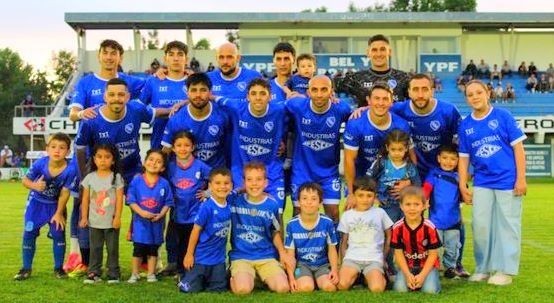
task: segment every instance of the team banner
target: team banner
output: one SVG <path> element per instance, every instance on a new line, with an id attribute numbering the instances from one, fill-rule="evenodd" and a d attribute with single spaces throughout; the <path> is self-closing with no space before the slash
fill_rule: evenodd
<path id="1" fill-rule="evenodd" d="M 67 117 L 13 117 L 13 135 L 41 135 L 61 132 L 74 135 L 78 130 L 79 122 L 72 121 Z M 142 124 L 140 134 L 152 134 L 152 128 L 147 124 Z"/>
<path id="2" fill-rule="evenodd" d="M 430 72 L 442 78 L 452 78 L 457 76 L 462 73 L 461 60 L 461 54 L 420 54 L 419 72 L 423 73 Z"/>
<path id="3" fill-rule="evenodd" d="M 333 74 L 339 71 L 343 73 L 350 71 L 356 71 L 369 68 L 370 64 L 369 60 L 366 55 L 356 55 L 344 54 L 330 55 L 327 54 L 323 55 L 315 55 L 317 61 L 316 74 L 324 74 L 327 72 Z M 241 55 L 241 63 L 243 67 L 256 70 L 260 72 L 264 72 L 267 74 L 274 72 L 273 58 L 269 55 Z"/>

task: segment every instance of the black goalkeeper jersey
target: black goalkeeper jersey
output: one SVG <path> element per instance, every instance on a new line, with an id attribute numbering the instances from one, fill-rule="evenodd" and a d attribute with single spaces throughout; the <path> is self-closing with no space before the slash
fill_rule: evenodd
<path id="1" fill-rule="evenodd" d="M 378 72 L 370 69 L 356 72 L 345 76 L 344 78 L 335 78 L 335 89 L 337 93 L 345 93 L 356 99 L 359 107 L 366 106 L 367 104 L 366 96 L 368 96 L 369 89 L 375 81 L 385 82 L 392 88 L 394 93 L 393 98 L 393 102 L 405 101 L 408 97 L 408 92 L 409 76 L 405 72 L 392 68 L 385 72 Z"/>

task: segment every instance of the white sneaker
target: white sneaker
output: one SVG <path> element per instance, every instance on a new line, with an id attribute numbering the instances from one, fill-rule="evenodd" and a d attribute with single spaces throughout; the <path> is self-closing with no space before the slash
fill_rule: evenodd
<path id="1" fill-rule="evenodd" d="M 156 282 L 158 281 L 156 275 L 154 274 L 150 274 L 148 275 L 147 276 L 147 282 Z"/>
<path id="2" fill-rule="evenodd" d="M 140 281 L 140 276 L 137 274 L 132 274 L 128 280 L 127 282 L 130 283 L 136 283 L 139 279 Z"/>
<path id="3" fill-rule="evenodd" d="M 489 274 L 483 273 L 473 273 L 468 279 L 468 281 L 473 282 L 481 282 L 486 280 L 489 279 Z"/>
<path id="4" fill-rule="evenodd" d="M 508 285 L 512 283 L 512 277 L 509 275 L 505 274 L 501 272 L 498 272 L 496 273 L 488 279 L 488 284 L 491 284 L 500 286 L 504 285 Z"/>

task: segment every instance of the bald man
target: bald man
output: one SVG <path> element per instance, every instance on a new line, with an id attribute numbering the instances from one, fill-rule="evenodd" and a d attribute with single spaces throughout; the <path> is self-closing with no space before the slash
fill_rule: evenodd
<path id="1" fill-rule="evenodd" d="M 310 80 L 308 90 L 308 98 L 302 97 L 294 97 L 285 102 L 291 118 L 294 122 L 294 132 L 296 133 L 293 153 L 292 178 L 293 201 L 296 213 L 298 209 L 298 189 L 304 182 L 317 182 L 323 187 L 323 201 L 325 212 L 337 224 L 339 217 L 338 205 L 341 198 L 341 181 L 339 175 L 340 134 L 339 130 L 342 123 L 346 121 L 351 111 L 350 106 L 343 100 L 333 104 L 330 99 L 333 92 L 331 80 L 325 76 L 316 76 Z"/>
<path id="2" fill-rule="evenodd" d="M 247 92 L 247 86 L 253 79 L 262 78 L 261 74 L 257 71 L 248 69 L 240 66 L 240 54 L 238 49 L 235 44 L 228 42 L 218 47 L 216 54 L 216 59 L 218 64 L 218 68 L 211 72 L 207 73 L 213 85 L 212 89 L 212 93 L 217 96 L 221 96 L 227 98 L 246 100 Z"/>

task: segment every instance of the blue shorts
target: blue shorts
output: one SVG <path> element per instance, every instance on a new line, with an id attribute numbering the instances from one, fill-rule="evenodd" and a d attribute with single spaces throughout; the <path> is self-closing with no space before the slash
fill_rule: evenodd
<path id="1" fill-rule="evenodd" d="M 228 290 L 228 278 L 225 263 L 215 265 L 208 265 L 194 264 L 191 270 L 187 271 L 183 274 L 179 283 L 178 282 L 179 291 L 189 293 L 204 291 L 203 290 L 215 292 L 223 292 Z"/>
<path id="2" fill-rule="evenodd" d="M 51 224 L 50 223 L 51 218 L 53 217 L 56 211 L 57 207 L 57 203 L 43 203 L 38 201 L 34 199 L 29 199 L 27 205 L 25 212 L 24 219 L 24 232 L 29 233 L 36 237 L 39 233 L 40 228 L 49 223 L 50 225 L 50 229 L 49 233 L 53 238 L 57 238 L 64 237 L 64 230 L 56 228 L 55 224 Z"/>
<path id="3" fill-rule="evenodd" d="M 323 205 L 337 205 L 340 203 L 341 195 L 341 189 L 342 185 L 339 177 L 334 178 L 327 178 L 316 182 L 322 187 L 323 193 Z M 292 180 L 292 194 L 294 206 L 298 207 L 298 190 L 302 184 L 309 181 L 302 180 L 302 182 L 294 182 L 297 180 Z"/>

